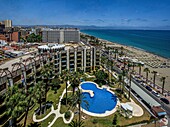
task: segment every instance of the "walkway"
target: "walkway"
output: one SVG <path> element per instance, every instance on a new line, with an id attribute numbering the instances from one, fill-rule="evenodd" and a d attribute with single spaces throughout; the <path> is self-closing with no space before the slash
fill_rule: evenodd
<path id="1" fill-rule="evenodd" d="M 71 113 L 71 118 L 67 121 L 64 116 L 65 114 L 66 113 L 62 114 L 60 113 L 61 103 L 62 97 L 63 99 L 65 92 L 66 94 L 66 90 L 65 88 L 59 100 L 58 107 L 55 111 L 53 104 L 51 108 L 51 112 L 44 117 L 45 118 L 40 119 L 36 119 L 36 113 L 33 114 L 33 121 L 36 122 L 41 122 L 45 120 L 50 116 L 53 114 L 55 114 L 55 118 L 53 120 L 48 126 L 49 127 L 51 127 L 59 117 L 62 117 L 64 122 L 64 123 L 69 124 L 72 120 L 74 117 L 74 113 L 70 110 L 69 110 Z M 71 84 L 68 82 L 66 83 L 68 83 L 68 87 L 66 88 L 69 88 Z"/>

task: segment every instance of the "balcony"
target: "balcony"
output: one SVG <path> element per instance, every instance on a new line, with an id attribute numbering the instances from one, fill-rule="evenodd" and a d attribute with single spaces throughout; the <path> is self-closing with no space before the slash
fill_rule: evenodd
<path id="1" fill-rule="evenodd" d="M 74 57 L 74 54 L 70 54 L 70 57 Z"/>
<path id="2" fill-rule="evenodd" d="M 68 56 L 65 55 L 60 58 L 66 58 Z"/>
<path id="3" fill-rule="evenodd" d="M 76 55 L 78 56 L 82 56 L 82 54 L 80 53 L 78 54 Z"/>
<path id="4" fill-rule="evenodd" d="M 62 64 L 66 64 L 67 62 L 68 61 L 64 60 L 63 59 Z"/>

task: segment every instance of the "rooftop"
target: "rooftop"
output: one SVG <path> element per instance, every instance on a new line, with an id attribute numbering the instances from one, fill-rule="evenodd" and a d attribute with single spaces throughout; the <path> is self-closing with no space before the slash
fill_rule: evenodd
<path id="1" fill-rule="evenodd" d="M 160 104 L 149 95 L 145 93 L 142 89 L 132 82 L 131 84 L 131 88 L 144 100 L 152 107 L 155 106 L 162 106 Z"/>

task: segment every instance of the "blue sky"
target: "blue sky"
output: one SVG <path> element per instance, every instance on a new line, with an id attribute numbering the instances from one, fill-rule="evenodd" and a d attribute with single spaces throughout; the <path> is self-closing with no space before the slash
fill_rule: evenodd
<path id="1" fill-rule="evenodd" d="M 125 26 L 140 27 L 149 26 L 153 27 L 166 26 L 170 26 L 170 0 L 0 0 L 0 20 L 7 19 L 12 19 L 14 25 L 40 25 L 44 24 L 53 25 L 63 25 L 67 24 L 74 25 L 86 25 L 109 26 Z"/>

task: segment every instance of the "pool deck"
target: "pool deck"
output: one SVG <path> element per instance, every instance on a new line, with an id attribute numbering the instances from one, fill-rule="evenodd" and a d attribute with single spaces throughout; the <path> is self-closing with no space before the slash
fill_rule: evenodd
<path id="1" fill-rule="evenodd" d="M 120 106 L 120 102 L 118 98 L 117 99 L 117 103 L 115 107 L 115 109 L 114 107 L 111 111 L 107 111 L 104 113 L 98 114 L 100 113 L 93 113 L 86 110 L 82 108 L 81 107 L 81 111 L 88 115 L 98 117 L 105 117 L 110 115 L 116 112 L 119 106 Z M 86 83 L 91 83 L 95 84 L 98 89 L 103 89 L 104 88 L 108 91 L 113 94 L 116 94 L 112 91 L 111 91 L 109 87 L 105 86 L 99 87 L 98 84 L 94 83 L 96 82 L 87 81 L 86 82 L 82 82 L 79 86 L 79 87 L 82 91 L 83 93 L 84 91 L 90 93 L 88 94 L 92 94 L 91 93 L 91 91 L 94 92 L 92 91 L 93 90 L 88 90 L 87 91 L 82 89 L 81 86 L 81 84 Z M 94 97 L 94 93 L 93 94 Z M 92 96 L 92 95 L 89 95 L 91 96 Z"/>

